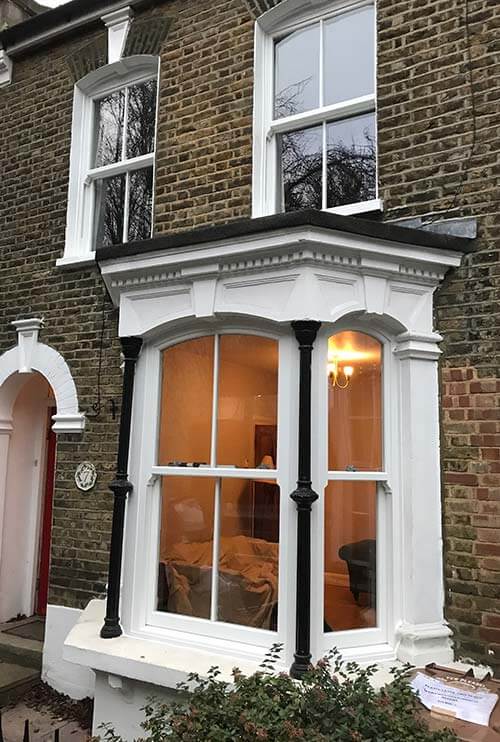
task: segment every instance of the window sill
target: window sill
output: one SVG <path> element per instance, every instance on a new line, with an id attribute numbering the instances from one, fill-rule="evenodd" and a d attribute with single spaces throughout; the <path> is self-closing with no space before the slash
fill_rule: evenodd
<path id="1" fill-rule="evenodd" d="M 95 252 L 92 252 L 85 255 L 64 256 L 56 260 L 56 267 L 61 268 L 83 267 L 87 267 L 95 265 Z"/>
<path id="2" fill-rule="evenodd" d="M 342 215 L 348 215 L 361 214 L 374 211 L 383 211 L 383 200 L 378 198 L 372 200 L 345 205 L 327 209 L 324 210 L 327 212 Z"/>
<path id="3" fill-rule="evenodd" d="M 258 669 L 261 660 L 243 658 L 174 643 L 169 641 L 123 635 L 115 639 L 101 639 L 100 633 L 105 613 L 105 600 L 92 600 L 82 613 L 80 619 L 70 632 L 64 642 L 63 655 L 64 660 L 103 672 L 169 688 L 175 688 L 179 682 L 187 681 L 189 674 L 195 672 L 205 675 L 210 667 L 216 665 L 221 669 L 220 679 L 228 682 L 232 682 L 232 670 L 236 665 L 244 674 L 252 674 Z"/>

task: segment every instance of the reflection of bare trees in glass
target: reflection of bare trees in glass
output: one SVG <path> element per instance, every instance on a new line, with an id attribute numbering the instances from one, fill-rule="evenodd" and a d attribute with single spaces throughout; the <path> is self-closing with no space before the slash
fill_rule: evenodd
<path id="1" fill-rule="evenodd" d="M 285 211 L 313 208 L 332 207 L 369 200 L 375 198 L 376 168 L 376 153 L 374 131 L 374 114 L 368 114 L 291 132 L 281 135 L 280 141 L 281 174 L 283 207 Z M 297 110 L 297 102 L 302 99 L 304 90 L 311 80 L 305 79 L 280 91 L 275 97 L 275 117 L 293 116 Z M 326 160 L 326 204 L 323 203 L 323 164 Z M 326 152 L 323 141 L 323 127 L 326 127 Z"/>
<path id="2" fill-rule="evenodd" d="M 123 163 L 123 174 L 96 180 L 96 243 L 105 246 L 121 243 L 128 240 L 141 240 L 149 238 L 151 234 L 152 194 L 153 169 L 152 165 L 132 171 L 127 161 L 153 152 L 155 132 L 157 87 L 156 80 L 151 80 L 114 93 L 96 103 L 97 131 L 95 166 L 99 167 L 110 164 Z"/>
<path id="3" fill-rule="evenodd" d="M 134 86 L 129 89 L 127 135 L 127 157 L 132 158 L 152 152 L 154 144 L 156 113 L 157 87 L 156 80 L 151 80 L 139 85 Z"/>
<path id="4" fill-rule="evenodd" d="M 288 86 L 275 94 L 274 111 L 275 118 L 282 118 L 294 115 L 298 112 L 299 107 L 298 102 L 303 100 L 306 87 L 311 84 L 314 78 L 310 77 Z"/>
<path id="5" fill-rule="evenodd" d="M 94 167 L 100 167 L 109 164 L 118 162 L 122 159 L 123 139 L 123 131 L 125 104 L 125 90 L 120 90 L 96 102 L 96 108 L 97 130 L 95 160 Z"/>
<path id="6" fill-rule="evenodd" d="M 98 245 L 107 246 L 121 243 L 123 240 L 124 220 L 125 184 L 126 174 L 122 174 L 117 176 L 96 181 L 96 240 Z"/>
<path id="7" fill-rule="evenodd" d="M 281 136 L 282 183 L 285 212 L 308 208 L 323 208 L 323 167 L 322 126 L 313 129 L 297 131 Z M 374 138 L 367 126 L 363 131 L 363 140 L 351 138 L 351 142 L 340 139 L 327 145 L 326 158 L 326 179 L 327 207 L 331 207 L 373 199 L 375 194 L 376 163 Z M 347 119 L 343 124 L 349 124 Z"/>
<path id="8" fill-rule="evenodd" d="M 129 212 L 128 235 L 128 241 L 134 241 L 148 239 L 151 235 L 152 197 L 153 167 L 151 167 L 131 172 L 130 179 Z"/>
<path id="9" fill-rule="evenodd" d="M 363 131 L 363 141 L 352 142 L 350 146 L 340 141 L 327 149 L 327 207 L 331 207 L 371 200 L 376 197 L 376 149 L 373 134 L 367 126 Z"/>

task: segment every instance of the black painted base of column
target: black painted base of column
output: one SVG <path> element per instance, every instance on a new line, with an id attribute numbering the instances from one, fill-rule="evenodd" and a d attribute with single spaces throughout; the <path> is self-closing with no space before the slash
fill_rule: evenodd
<path id="1" fill-rule="evenodd" d="M 305 655 L 294 654 L 294 660 L 290 668 L 290 674 L 292 678 L 300 680 L 311 667 L 311 660 L 312 656 L 311 654 Z"/>
<path id="2" fill-rule="evenodd" d="M 100 633 L 101 638 L 107 639 L 114 638 L 121 636 L 123 632 L 121 627 L 119 623 L 115 623 L 109 622 L 109 624 L 106 619 Z"/>

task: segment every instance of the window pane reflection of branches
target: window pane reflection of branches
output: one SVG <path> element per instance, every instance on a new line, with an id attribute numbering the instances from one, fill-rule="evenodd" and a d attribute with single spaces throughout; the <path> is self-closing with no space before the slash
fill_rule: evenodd
<path id="1" fill-rule="evenodd" d="M 95 219 L 94 232 L 97 245 L 112 245 L 130 241 L 147 239 L 152 236 L 153 163 L 156 116 L 157 80 L 149 80 L 142 83 L 121 89 L 95 102 L 95 120 L 96 134 L 93 167 L 90 173 L 95 189 Z M 113 175 L 109 177 L 104 169 L 101 176 L 100 169 L 113 165 Z"/>
<path id="2" fill-rule="evenodd" d="M 96 102 L 97 135 L 96 140 L 96 150 L 94 166 L 97 167 L 119 162 L 122 158 L 124 117 L 125 105 L 125 90 L 120 90 Z"/>
<path id="3" fill-rule="evenodd" d="M 375 93 L 374 79 L 375 57 L 375 15 L 373 6 L 368 5 L 327 16 L 276 40 L 274 46 L 274 93 L 271 135 L 275 128 L 278 147 L 279 206 L 284 212 L 310 208 L 319 209 L 334 208 L 356 203 L 373 202 L 377 196 L 376 180 Z"/>

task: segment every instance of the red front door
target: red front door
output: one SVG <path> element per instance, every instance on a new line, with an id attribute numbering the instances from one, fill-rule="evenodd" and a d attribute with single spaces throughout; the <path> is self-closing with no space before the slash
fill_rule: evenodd
<path id="1" fill-rule="evenodd" d="M 56 413 L 55 408 L 50 410 L 47 435 L 46 474 L 45 478 L 41 532 L 40 557 L 39 563 L 38 586 L 36 605 L 36 613 L 42 616 L 46 615 L 48 596 L 51 538 L 53 498 L 55 471 L 56 445 L 56 436 L 52 429 L 52 415 Z"/>

